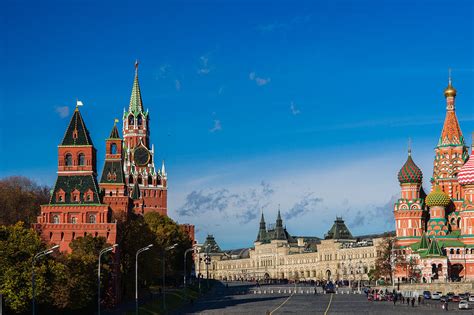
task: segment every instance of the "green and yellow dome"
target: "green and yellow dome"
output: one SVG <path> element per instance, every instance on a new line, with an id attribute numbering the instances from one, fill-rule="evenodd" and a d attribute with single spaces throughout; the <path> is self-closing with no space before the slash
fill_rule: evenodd
<path id="1" fill-rule="evenodd" d="M 441 189 L 438 185 L 436 185 L 432 192 L 428 194 L 428 195 L 425 200 L 426 204 L 430 207 L 436 206 L 440 206 L 444 207 L 448 206 L 451 201 L 450 197 L 444 192 Z"/>

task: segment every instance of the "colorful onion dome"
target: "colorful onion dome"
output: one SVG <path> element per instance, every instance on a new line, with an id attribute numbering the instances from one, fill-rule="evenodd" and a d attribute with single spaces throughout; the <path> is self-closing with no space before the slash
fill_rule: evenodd
<path id="1" fill-rule="evenodd" d="M 407 160 L 403 166 L 400 170 L 398 174 L 398 179 L 400 183 L 400 184 L 411 183 L 417 183 L 421 184 L 422 182 L 422 177 L 423 177 L 421 169 L 415 164 L 411 156 L 411 152 L 409 150 L 409 154 Z"/>
<path id="2" fill-rule="evenodd" d="M 429 207 L 438 206 L 446 207 L 451 201 L 450 197 L 444 192 L 441 189 L 438 185 L 436 185 L 433 190 L 433 191 L 429 193 L 425 200 L 426 203 Z"/>
<path id="3" fill-rule="evenodd" d="M 462 185 L 474 185 L 474 146 L 473 148 L 469 160 L 465 163 L 461 169 L 458 174 L 458 182 Z"/>

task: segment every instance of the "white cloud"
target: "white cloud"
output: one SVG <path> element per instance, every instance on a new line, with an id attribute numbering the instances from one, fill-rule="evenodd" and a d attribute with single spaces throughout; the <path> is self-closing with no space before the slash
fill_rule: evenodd
<path id="1" fill-rule="evenodd" d="M 271 78 L 266 78 L 258 77 L 255 72 L 250 72 L 249 77 L 249 78 L 251 81 L 255 81 L 258 86 L 263 86 L 269 84 L 271 80 Z"/>
<path id="2" fill-rule="evenodd" d="M 300 114 L 300 110 L 296 108 L 295 103 L 292 101 L 290 105 L 290 109 L 292 114 L 295 115 L 296 115 Z"/>
<path id="3" fill-rule="evenodd" d="M 171 72 L 172 68 L 170 64 L 164 64 L 159 67 L 158 76 L 158 77 L 163 78 L 165 78 L 169 76 Z"/>
<path id="4" fill-rule="evenodd" d="M 175 87 L 177 91 L 180 91 L 181 89 L 181 82 L 179 80 L 175 80 Z"/>
<path id="5" fill-rule="evenodd" d="M 60 118 L 65 118 L 69 116 L 69 107 L 67 106 L 59 106 L 55 108 L 55 112 L 59 115 Z"/>
<path id="6" fill-rule="evenodd" d="M 214 122 L 214 127 L 209 130 L 211 133 L 219 131 L 223 130 L 222 129 L 221 121 L 217 119 L 215 119 Z"/>

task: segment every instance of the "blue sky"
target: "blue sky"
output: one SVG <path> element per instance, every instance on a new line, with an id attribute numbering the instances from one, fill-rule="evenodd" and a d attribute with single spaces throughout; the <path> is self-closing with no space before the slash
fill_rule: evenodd
<path id="1" fill-rule="evenodd" d="M 98 152 L 100 171 L 103 162 L 104 142 L 116 117 L 120 118 L 129 101 L 135 59 L 140 59 L 140 78 L 143 100 L 151 115 L 151 142 L 155 144 L 158 160 L 165 159 L 169 176 L 169 213 L 175 220 L 197 224 L 199 241 L 211 232 L 223 248 L 250 245 L 256 236 L 259 213 L 263 207 L 268 221 L 274 221 L 279 203 L 290 234 L 323 236 L 336 215 L 343 215 L 354 235 L 393 229 L 391 205 L 399 190 L 395 175 L 406 158 L 407 137 L 413 137 L 414 160 L 422 167 L 427 181 L 432 171 L 433 148 L 440 134 L 445 111 L 443 91 L 447 83 L 447 68 L 453 68 L 453 82 L 458 91 L 457 114 L 469 145 L 474 127 L 474 5 L 472 1 L 306 1 L 296 3 L 292 1 L 155 1 L 151 2 L 89 1 L 6 1 L 1 3 L 1 56 L 4 61 L 0 78 L 0 146 L 0 176 L 25 175 L 51 186 L 55 178 L 57 150 L 77 97 L 85 103 L 82 112 Z"/>

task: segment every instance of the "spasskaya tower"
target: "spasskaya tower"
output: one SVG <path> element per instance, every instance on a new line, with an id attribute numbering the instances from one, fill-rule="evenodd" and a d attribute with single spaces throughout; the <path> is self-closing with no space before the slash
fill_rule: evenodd
<path id="1" fill-rule="evenodd" d="M 123 153 L 124 163 L 123 163 L 125 182 L 129 195 L 133 201 L 132 209 L 138 214 L 144 214 L 151 211 L 159 213 L 163 215 L 167 215 L 167 175 L 165 169 L 164 160 L 158 168 L 155 163 L 155 153 L 154 146 L 150 145 L 149 112 L 144 110 L 138 77 L 138 60 L 135 64 L 135 74 L 128 111 L 124 109 L 123 118 Z"/>

